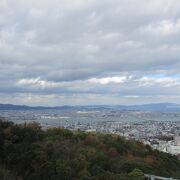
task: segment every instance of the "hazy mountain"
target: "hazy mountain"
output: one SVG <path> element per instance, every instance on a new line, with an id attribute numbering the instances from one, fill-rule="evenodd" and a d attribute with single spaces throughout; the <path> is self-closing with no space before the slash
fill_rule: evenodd
<path id="1" fill-rule="evenodd" d="M 80 106 L 60 106 L 52 107 L 38 106 L 34 107 L 23 105 L 4 104 L 0 104 L 0 110 L 37 110 L 50 109 L 69 110 L 127 110 L 134 111 L 132 110 L 139 111 L 149 111 L 158 112 L 156 111 L 163 112 L 180 112 L 180 104 L 168 103 L 158 103 L 156 104 L 152 104 L 134 105 L 98 105 Z"/>
<path id="2" fill-rule="evenodd" d="M 138 105 L 122 106 L 118 106 L 120 109 L 131 110 L 149 111 L 157 112 L 155 111 L 164 112 L 180 112 L 180 106 L 179 104 L 171 103 L 159 103 L 155 104 L 148 104 Z"/>

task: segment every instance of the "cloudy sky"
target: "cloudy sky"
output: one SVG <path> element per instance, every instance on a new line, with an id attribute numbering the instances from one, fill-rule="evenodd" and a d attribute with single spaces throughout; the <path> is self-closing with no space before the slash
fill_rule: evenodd
<path id="1" fill-rule="evenodd" d="M 171 102 L 180 103 L 180 0 L 37 0 L 0 0 L 0 103 L 26 104 L 29 105 L 46 105 L 50 106 L 61 105 L 112 104 L 137 104 L 163 102 Z"/>

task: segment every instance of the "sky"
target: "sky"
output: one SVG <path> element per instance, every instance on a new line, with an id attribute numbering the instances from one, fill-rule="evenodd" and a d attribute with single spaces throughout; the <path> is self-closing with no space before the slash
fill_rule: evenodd
<path id="1" fill-rule="evenodd" d="M 126 104 L 137 104 L 167 102 L 180 103 L 180 0 L 66 0 L 0 0 L 0 103 L 24 104 L 34 106 L 38 105 L 53 106 L 69 105 Z"/>

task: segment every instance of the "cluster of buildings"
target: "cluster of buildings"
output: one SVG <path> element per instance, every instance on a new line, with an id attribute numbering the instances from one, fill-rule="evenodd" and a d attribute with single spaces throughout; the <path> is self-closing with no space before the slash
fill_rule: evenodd
<path id="1" fill-rule="evenodd" d="M 34 121 L 39 122 L 43 128 L 47 128 L 60 126 L 71 130 L 75 130 L 79 129 L 83 131 L 90 132 L 94 131 L 107 133 L 116 134 L 123 136 L 128 139 L 134 139 L 142 142 L 149 145 L 154 149 L 158 149 L 158 150 L 176 155 L 180 155 L 180 113 L 168 113 L 152 112 L 130 111 L 107 110 L 89 111 L 74 111 L 76 110 L 68 111 L 51 110 L 35 111 L 23 111 L 21 110 L 17 111 L 13 110 L 13 111 L 8 110 L 0 112 L 0 116 L 2 116 L 17 123 L 26 123 Z"/>
<path id="2" fill-rule="evenodd" d="M 158 121 L 148 120 L 150 121 L 136 122 L 111 122 L 113 121 L 105 122 L 99 122 L 90 124 L 84 124 L 78 123 L 74 125 L 69 126 L 65 127 L 74 130 L 79 129 L 88 132 L 96 132 L 94 131 L 101 132 L 117 134 L 123 136 L 128 139 L 134 139 L 142 142 L 149 145 L 154 149 L 155 149 L 175 155 L 180 156 L 180 122 L 162 121 Z"/>
<path id="3" fill-rule="evenodd" d="M 165 152 L 175 155 L 179 156 L 180 158 L 180 135 L 178 134 L 176 135 L 174 135 L 173 139 L 168 141 L 169 140 L 158 140 L 157 138 L 156 142 L 151 142 L 150 145 L 155 149 Z"/>

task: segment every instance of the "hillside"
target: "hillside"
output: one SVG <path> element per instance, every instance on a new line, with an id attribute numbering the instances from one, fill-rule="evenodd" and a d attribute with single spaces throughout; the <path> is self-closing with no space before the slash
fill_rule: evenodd
<path id="1" fill-rule="evenodd" d="M 158 175 L 168 177 L 180 178 L 180 163 L 175 156 L 172 156 L 168 154 L 157 151 L 153 151 L 151 148 L 133 140 L 126 140 L 122 137 L 115 135 L 96 133 L 87 133 L 79 131 L 73 132 L 65 129 L 59 128 L 44 130 L 36 123 L 17 125 L 10 122 L 0 120 L 0 179 L 9 180 L 79 180 L 114 180 L 143 179 L 142 172 L 145 173 Z"/>

